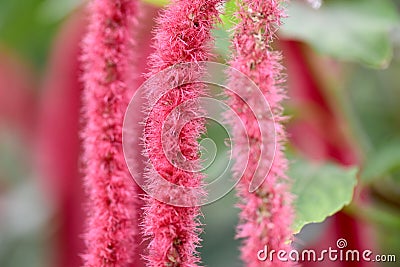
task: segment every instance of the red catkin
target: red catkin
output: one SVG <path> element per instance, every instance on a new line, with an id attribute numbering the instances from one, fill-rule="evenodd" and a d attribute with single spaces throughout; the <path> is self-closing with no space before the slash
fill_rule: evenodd
<path id="1" fill-rule="evenodd" d="M 269 0 L 242 0 L 237 14 L 239 21 L 234 29 L 233 46 L 233 57 L 230 62 L 231 66 L 251 78 L 259 88 L 269 103 L 274 116 L 276 135 L 276 151 L 270 172 L 259 188 L 253 193 L 249 192 L 249 186 L 259 159 L 261 142 L 261 134 L 258 128 L 258 123 L 263 114 L 256 110 L 254 116 L 249 112 L 245 102 L 234 96 L 229 97 L 230 106 L 238 113 L 245 125 L 250 142 L 250 155 L 248 164 L 249 168 L 245 171 L 237 188 L 240 201 L 238 205 L 241 209 L 237 237 L 243 239 L 241 250 L 241 257 L 247 267 L 274 266 L 290 266 L 291 262 L 281 262 L 276 259 L 272 261 L 260 261 L 257 257 L 257 252 L 267 246 L 269 251 L 274 250 L 289 250 L 292 237 L 291 226 L 294 212 L 291 206 L 292 195 L 289 191 L 289 184 L 285 172 L 287 168 L 287 160 L 283 152 L 284 144 L 286 137 L 282 122 L 283 121 L 281 101 L 286 97 L 281 85 L 283 79 L 281 75 L 280 54 L 271 50 L 271 43 L 275 32 L 280 24 L 283 12 L 280 6 L 283 1 Z M 240 147 L 232 152 L 237 162 L 234 171 L 244 169 L 241 165 L 246 164 L 247 158 L 235 151 L 243 151 Z M 244 133 L 234 131 L 233 135 L 234 141 L 238 146 L 246 144 Z M 229 88 L 233 89 L 240 94 L 246 88 L 240 88 L 241 84 L 232 75 Z M 246 93 L 248 103 L 257 101 L 255 94 Z M 261 159 L 260 164 L 267 164 Z"/>
<path id="2" fill-rule="evenodd" d="M 136 225 L 135 188 L 124 160 L 122 149 L 122 131 L 123 117 L 130 98 L 130 91 L 127 82 L 131 80 L 127 78 L 130 63 L 132 44 L 132 27 L 135 23 L 136 11 L 136 0 L 96 0 L 89 3 L 89 22 L 87 35 L 84 39 L 82 60 L 84 68 L 83 112 L 85 124 L 82 134 L 84 153 L 83 158 L 85 187 L 89 200 L 87 204 L 87 230 L 84 237 L 87 248 L 83 256 L 84 266 L 127 266 L 132 262 L 137 244 L 134 237 L 138 232 Z"/>
<path id="3" fill-rule="evenodd" d="M 180 197 L 172 192 L 162 192 L 162 187 L 159 183 L 159 176 L 172 183 L 187 187 L 197 187 L 201 185 L 203 176 L 199 173 L 186 171 L 170 162 L 166 155 L 178 147 L 180 152 L 188 159 L 190 166 L 194 168 L 199 165 L 198 156 L 199 148 L 197 139 L 204 130 L 204 122 L 200 119 L 191 120 L 180 129 L 179 121 L 183 121 L 194 114 L 201 115 L 201 108 L 193 101 L 186 105 L 184 109 L 175 109 L 179 105 L 189 100 L 194 99 L 205 94 L 204 87 L 198 85 L 191 84 L 173 88 L 158 101 L 156 101 L 161 91 L 153 88 L 148 93 L 150 103 L 155 102 L 146 121 L 144 137 L 145 147 L 145 154 L 149 159 L 148 169 L 145 175 L 147 183 L 153 194 L 170 194 L 170 199 L 176 199 Z M 177 0 L 172 2 L 159 18 L 154 41 L 155 52 L 150 58 L 150 72 L 148 76 L 155 74 L 177 63 L 205 61 L 209 59 L 210 53 L 211 30 L 214 22 L 218 19 L 217 5 L 223 1 L 213 0 Z M 200 260 L 195 249 L 199 246 L 200 225 L 198 218 L 201 214 L 199 207 L 179 207 L 170 205 L 148 196 L 144 210 L 143 233 L 149 240 L 148 253 L 145 257 L 148 266 L 155 267 L 177 266 L 182 267 L 191 267 L 198 266 Z M 177 112 L 171 122 L 165 122 L 168 115 L 173 109 Z M 177 76 L 197 75 L 196 70 L 188 70 L 188 74 L 178 72 Z M 161 137 L 163 128 L 168 130 L 165 135 Z M 175 133 L 179 133 L 177 139 Z M 164 151 L 163 147 L 169 150 Z"/>

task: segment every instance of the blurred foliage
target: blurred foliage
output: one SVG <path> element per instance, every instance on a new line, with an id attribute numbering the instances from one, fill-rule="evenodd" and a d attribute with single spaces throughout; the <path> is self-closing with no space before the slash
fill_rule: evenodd
<path id="1" fill-rule="evenodd" d="M 380 202 L 376 202 L 369 205 L 355 205 L 347 207 L 346 210 L 348 213 L 362 220 L 367 221 L 370 225 L 374 226 L 374 230 L 376 231 L 378 244 L 381 253 L 388 255 L 396 255 L 397 262 L 388 262 L 383 264 L 384 266 L 389 267 L 398 267 L 398 259 L 400 258 L 400 210 L 397 208 L 389 206 L 387 204 Z"/>
<path id="2" fill-rule="evenodd" d="M 364 68 L 354 68 L 347 84 L 342 92 L 345 104 L 355 136 L 357 137 L 366 157 L 361 176 L 365 182 L 371 182 L 372 180 L 381 178 L 387 175 L 395 175 L 397 180 L 400 179 L 397 173 L 400 167 L 400 118 L 399 114 L 400 82 L 398 75 L 400 72 L 400 63 L 397 59 L 388 69 L 377 72 Z"/>
<path id="3" fill-rule="evenodd" d="M 157 6 L 162 7 L 166 5 L 171 1 L 168 0 L 143 0 L 143 2 L 144 2 L 155 5 Z"/>
<path id="4" fill-rule="evenodd" d="M 396 140 L 394 141 L 389 141 L 388 143 L 377 149 L 367 157 L 366 161 L 364 164 L 365 167 L 361 173 L 361 177 L 364 182 L 370 182 L 375 179 L 380 178 L 393 173 L 400 169 L 400 140 Z M 397 179 L 400 179 L 398 176 Z"/>
<path id="5" fill-rule="evenodd" d="M 204 231 L 201 237 L 204 241 L 202 243 L 202 248 L 199 249 L 205 266 L 223 266 L 238 267 L 242 266 L 239 260 L 239 249 L 240 241 L 235 238 L 236 228 L 235 228 L 238 222 L 238 213 L 239 209 L 235 207 L 237 200 L 234 190 L 223 198 L 209 205 L 203 207 L 202 209 L 205 219 Z"/>
<path id="6" fill-rule="evenodd" d="M 52 229 L 48 227 L 49 220 L 52 213 L 50 208 L 43 198 L 43 191 L 33 179 L 29 180 L 14 187 L 5 194 L 0 197 L 0 204 L 5 209 L 1 209 L 0 230 L 0 266 L 5 267 L 19 267 L 24 266 L 41 267 L 45 266 L 49 262 L 50 240 L 52 233 Z"/>
<path id="7" fill-rule="evenodd" d="M 0 46 L 5 46 L 17 52 L 28 59 L 34 64 L 39 67 L 43 67 L 48 54 L 49 49 L 52 38 L 57 30 L 63 18 L 67 15 L 78 5 L 83 2 L 78 0 L 61 1 L 55 0 L 28 0 L 20 1 L 0 0 Z"/>
<path id="8" fill-rule="evenodd" d="M 24 266 L 41 267 L 45 266 L 49 261 L 49 242 L 52 232 L 48 225 L 50 217 L 53 213 L 51 205 L 47 203 L 43 193 L 43 188 L 40 188 L 38 181 L 33 176 L 27 150 L 23 145 L 24 143 L 19 138 L 18 134 L 12 133 L 7 133 L 6 129 L 1 129 L 0 142 L 0 248 L 0 266 L 5 267 L 19 267 Z"/>
<path id="9" fill-rule="evenodd" d="M 229 59 L 230 51 L 230 37 L 229 32 L 224 29 L 220 24 L 216 29 L 213 30 L 213 35 L 215 39 L 215 45 L 214 49 L 216 53 L 222 57 L 222 61 Z"/>
<path id="10" fill-rule="evenodd" d="M 393 53 L 393 48 L 389 32 L 397 25 L 399 25 L 399 15 L 392 1 L 386 0 L 335 0 L 333 1 L 325 1 L 320 9 L 314 9 L 297 1 L 293 1 L 289 4 L 288 17 L 284 22 L 281 33 L 283 37 L 291 39 L 300 40 L 310 44 L 314 48 L 321 53 L 344 60 L 357 62 L 378 68 L 387 67 L 391 60 Z"/>

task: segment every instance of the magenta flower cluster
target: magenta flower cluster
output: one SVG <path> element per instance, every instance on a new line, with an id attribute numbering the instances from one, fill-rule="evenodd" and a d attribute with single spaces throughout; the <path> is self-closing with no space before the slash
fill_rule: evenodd
<path id="1" fill-rule="evenodd" d="M 181 104 L 206 94 L 202 85 L 187 84 L 170 90 L 157 101 L 153 98 L 161 94 L 160 89 L 148 92 L 151 110 L 147 121 L 144 135 L 146 154 L 150 161 L 146 175 L 149 186 L 156 195 L 170 194 L 169 198 L 177 198 L 182 197 L 172 192 L 164 192 L 163 186 L 158 183 L 158 177 L 161 173 L 162 178 L 172 183 L 187 187 L 199 187 L 202 182 L 203 174 L 189 171 L 197 168 L 200 164 L 198 160 L 199 148 L 197 140 L 205 129 L 203 120 L 199 119 L 192 120 L 181 127 L 179 118 L 183 119 L 191 115 L 195 117 L 201 114 L 201 108 L 194 102 L 182 108 L 176 108 Z M 210 58 L 211 42 L 211 30 L 218 17 L 217 4 L 222 1 L 216 0 L 202 0 L 184 1 L 180 0 L 172 3 L 160 16 L 155 34 L 154 46 L 155 51 L 150 60 L 150 75 L 158 72 L 177 63 L 205 61 Z M 150 241 L 146 258 L 149 267 L 173 266 L 190 267 L 198 266 L 200 260 L 195 250 L 199 245 L 200 224 L 198 220 L 201 214 L 199 207 L 176 207 L 150 197 L 146 199 L 143 233 Z M 176 162 L 179 166 L 173 165 L 167 157 L 175 146 L 187 160 Z M 167 123 L 167 116 L 175 109 L 174 118 Z M 196 70 L 188 70 L 187 75 L 199 75 Z M 175 137 L 178 132 L 180 137 Z M 165 134 L 161 135 L 166 128 Z M 184 164 L 187 168 L 182 168 Z"/>
<path id="2" fill-rule="evenodd" d="M 122 148 L 122 126 L 125 112 L 132 92 L 128 86 L 135 52 L 132 34 L 137 17 L 138 3 L 134 0 L 93 0 L 89 6 L 89 23 L 87 35 L 83 42 L 84 83 L 83 110 L 85 127 L 82 133 L 84 149 L 84 182 L 88 197 L 87 210 L 87 230 L 84 236 L 87 248 L 83 256 L 85 266 L 143 266 L 133 260 L 140 252 L 147 267 L 198 267 L 201 261 L 197 251 L 201 241 L 200 207 L 194 205 L 190 207 L 175 206 L 148 195 L 143 196 L 144 203 L 140 229 L 138 229 L 138 201 L 140 197 L 133 183 L 124 160 Z M 243 239 L 241 257 L 248 267 L 271 266 L 282 266 L 287 264 L 278 262 L 261 262 L 257 260 L 257 251 L 267 245 L 271 249 L 289 249 L 293 216 L 288 180 L 285 174 L 287 163 L 283 151 L 285 139 L 281 102 L 286 97 L 281 85 L 282 79 L 279 53 L 272 51 L 271 43 L 283 15 L 280 0 L 240 0 L 238 4 L 238 23 L 234 29 L 231 66 L 250 77 L 260 89 L 271 106 L 277 137 L 275 158 L 267 178 L 255 192 L 249 192 L 249 185 L 258 162 L 255 157 L 260 154 L 261 135 L 256 122 L 264 115 L 247 113 L 244 101 L 231 96 L 228 104 L 238 113 L 251 137 L 249 163 L 240 153 L 232 154 L 236 159 L 234 170 L 240 169 L 238 165 L 249 164 L 236 190 L 240 200 L 239 206 L 241 210 L 237 236 Z M 204 175 L 196 170 L 200 169 L 200 151 L 198 139 L 205 130 L 204 112 L 196 98 L 207 95 L 204 85 L 193 83 L 178 86 L 162 94 L 164 88 L 155 87 L 147 89 L 148 117 L 144 118 L 144 131 L 143 135 L 144 153 L 148 160 L 144 175 L 146 187 L 154 194 L 175 199 L 182 197 L 179 193 L 165 190 L 165 184 L 160 183 L 160 177 L 173 184 L 184 187 L 202 188 Z M 195 63 L 212 59 L 213 38 L 212 31 L 218 21 L 224 4 L 223 0 L 174 0 L 160 13 L 154 33 L 153 52 L 148 61 L 149 69 L 146 78 L 180 63 Z M 202 69 L 178 70 L 176 76 L 163 78 L 179 83 L 182 77 L 200 77 Z M 233 137 L 240 146 L 244 137 L 238 131 Z M 232 75 L 230 87 L 237 87 L 241 84 Z M 138 252 L 138 245 L 144 242 L 147 247 L 145 251 Z M 248 102 L 253 97 L 250 92 Z M 176 156 L 178 150 L 182 157 Z"/>
<path id="3" fill-rule="evenodd" d="M 131 30 L 134 24 L 137 10 L 136 1 L 126 0 L 97 0 L 91 2 L 88 9 L 89 17 L 89 24 L 86 37 L 83 42 L 83 53 L 82 60 L 84 68 L 83 82 L 84 80 L 83 104 L 84 128 L 82 135 L 84 146 L 83 166 L 85 175 L 84 184 L 89 199 L 87 205 L 87 230 L 84 236 L 87 248 L 83 256 L 85 266 L 91 267 L 108 266 L 127 266 L 133 259 L 137 242 L 135 237 L 138 233 L 135 199 L 135 188 L 124 160 L 122 149 L 122 126 L 124 114 L 131 96 L 127 86 L 127 71 L 131 53 L 132 37 Z"/>
<path id="4" fill-rule="evenodd" d="M 242 0 L 237 15 L 239 22 L 234 29 L 233 46 L 232 45 L 233 55 L 229 65 L 247 75 L 260 89 L 269 103 L 273 116 L 276 135 L 276 144 L 275 156 L 269 173 L 259 188 L 254 192 L 249 192 L 249 186 L 258 164 L 267 164 L 262 159 L 258 163 L 262 141 L 261 133 L 257 127 L 263 119 L 262 111 L 255 110 L 256 114 L 251 114 L 243 100 L 231 96 L 230 104 L 244 122 L 250 142 L 250 156 L 247 168 L 237 188 L 238 195 L 240 199 L 239 206 L 241 210 L 237 236 L 244 239 L 241 251 L 242 260 L 250 267 L 273 266 L 289 266 L 289 262 L 261 262 L 254 256 L 266 244 L 270 250 L 289 250 L 292 233 L 291 228 L 294 213 L 291 207 L 292 197 L 290 193 L 289 186 L 285 172 L 288 164 L 283 151 L 286 137 L 282 122 L 286 119 L 282 115 L 283 109 L 281 103 L 285 97 L 285 93 L 281 85 L 283 81 L 281 73 L 282 68 L 279 63 L 280 57 L 279 53 L 272 51 L 271 43 L 275 33 L 280 24 L 283 13 L 281 7 L 282 1 Z M 239 132 L 233 137 L 238 146 L 247 144 L 244 140 L 246 136 Z M 238 87 L 235 91 L 245 90 L 235 78 L 231 77 L 230 89 Z M 240 147 L 233 152 L 239 151 L 233 155 L 239 165 L 246 161 L 240 153 Z M 257 101 L 252 94 L 248 92 L 246 101 L 250 103 Z M 234 170 L 242 168 L 239 166 L 234 166 Z"/>

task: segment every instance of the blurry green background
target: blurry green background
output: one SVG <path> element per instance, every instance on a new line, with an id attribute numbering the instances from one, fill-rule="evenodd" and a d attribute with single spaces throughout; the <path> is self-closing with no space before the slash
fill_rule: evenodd
<path id="1" fill-rule="evenodd" d="M 282 41 L 275 46 L 282 47 L 289 81 L 287 87 L 291 99 L 285 103 L 289 133 L 288 155 L 292 163 L 289 173 L 294 179 L 294 193 L 298 196 L 296 204 L 298 228 L 307 223 L 320 222 L 327 216 L 335 213 L 351 200 L 356 180 L 358 184 L 353 202 L 342 210 L 343 216 L 348 216 L 370 234 L 365 244 L 373 246 L 374 252 L 397 254 L 397 263 L 388 263 L 384 266 L 398 266 L 400 259 L 400 26 L 399 14 L 400 1 L 382 0 L 325 0 L 320 9 L 312 9 L 306 1 L 294 0 L 287 4 L 288 15 L 278 36 Z M 0 267 L 38 266 L 73 266 L 80 258 L 71 247 L 79 251 L 82 245 L 60 244 L 69 240 L 64 226 L 70 224 L 63 222 L 69 218 L 63 215 L 63 205 L 68 205 L 52 193 L 52 185 L 37 165 L 37 158 L 46 157 L 46 150 L 38 149 L 36 139 L 41 123 L 35 116 L 46 105 L 43 88 L 48 71 L 52 48 L 58 45 L 55 39 L 61 28 L 82 5 L 82 1 L 34 0 L 15 1 L 0 0 L 0 201 Z M 213 267 L 241 266 L 238 249 L 240 241 L 235 239 L 235 226 L 238 222 L 235 193 L 231 192 L 224 198 L 203 208 L 205 228 L 201 253 L 205 265 Z M 345 146 L 340 140 L 333 140 L 330 146 L 346 154 L 350 147 L 358 160 L 348 162 L 341 156 L 327 154 L 316 159 L 304 149 L 316 150 L 317 145 L 311 141 L 307 144 L 308 126 L 301 131 L 292 126 L 306 118 L 318 117 L 316 110 L 299 108 L 296 88 L 301 82 L 314 85 L 326 104 L 325 109 L 335 114 L 340 124 L 330 120 L 323 123 L 341 131 L 350 144 Z M 229 53 L 229 28 L 235 21 L 231 13 L 235 8 L 234 1 L 229 1 L 223 19 L 225 23 L 215 30 L 217 59 L 224 63 Z M 339 225 L 338 220 L 331 218 L 322 223 L 308 225 L 295 239 L 296 246 L 300 248 L 316 245 L 321 237 L 328 238 L 324 232 L 332 230 L 332 225 Z M 219 148 L 217 157 L 222 160 L 227 155 L 223 145 L 224 135 L 216 126 L 210 125 L 208 137 L 216 139 Z M 290 64 L 300 54 L 311 81 L 298 80 L 295 69 Z M 70 195 L 65 199 L 76 199 L 76 209 L 81 210 L 82 195 Z M 317 205 L 312 201 L 316 194 L 324 194 L 323 204 Z M 306 181 L 314 185 L 299 193 L 299 186 Z M 327 266 L 359 266 L 337 262 Z M 73 212 L 75 221 L 81 222 L 85 219 Z M 76 259 L 64 264 L 63 257 Z M 26 81 L 27 86 L 18 84 L 19 79 Z M 153 5 L 161 5 L 160 1 L 152 1 Z M 326 239 L 326 247 L 333 241 Z M 70 239 L 80 240 L 78 235 Z M 15 73 L 15 80 L 9 73 Z M 299 49 L 294 52 L 293 45 Z"/>

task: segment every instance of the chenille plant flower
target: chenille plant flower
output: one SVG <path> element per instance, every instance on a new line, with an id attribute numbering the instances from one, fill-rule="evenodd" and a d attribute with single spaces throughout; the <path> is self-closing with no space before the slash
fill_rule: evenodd
<path id="1" fill-rule="evenodd" d="M 182 166 L 174 164 L 167 157 L 171 149 L 178 148 L 187 161 L 183 164 L 195 169 L 200 163 L 198 158 L 199 148 L 197 139 L 204 130 L 204 121 L 200 119 L 191 120 L 180 129 L 178 124 L 194 114 L 201 114 L 201 108 L 194 102 L 189 101 L 185 108 L 176 109 L 180 104 L 205 94 L 203 85 L 188 84 L 171 89 L 158 101 L 153 98 L 158 98 L 162 92 L 157 87 L 149 89 L 148 96 L 151 109 L 145 124 L 144 140 L 145 146 L 145 154 L 149 159 L 148 169 L 145 175 L 148 187 L 152 190 L 151 195 L 171 193 L 170 199 L 181 197 L 170 192 L 164 192 L 160 183 L 159 176 L 174 184 L 186 187 L 200 187 L 203 176 L 199 173 L 189 171 Z M 210 55 L 211 30 L 218 17 L 217 5 L 222 1 L 214 0 L 176 0 L 171 3 L 159 18 L 154 41 L 155 52 L 150 59 L 150 69 L 149 77 L 177 63 L 205 61 L 209 59 Z M 186 267 L 194 267 L 200 262 L 196 250 L 199 245 L 200 224 L 197 218 L 201 215 L 199 207 L 179 207 L 168 204 L 147 196 L 144 212 L 143 233 L 149 240 L 148 252 L 145 256 L 148 266 L 155 267 L 175 266 Z M 190 70 L 186 73 L 182 73 L 177 69 L 173 79 L 180 76 L 197 75 L 196 70 Z M 167 123 L 167 117 L 174 109 L 175 113 L 173 120 Z M 168 129 L 163 136 L 163 130 Z"/>
<path id="2" fill-rule="evenodd" d="M 134 237 L 138 233 L 136 215 L 134 186 L 127 168 L 122 151 L 122 129 L 123 117 L 130 98 L 127 82 L 127 71 L 131 56 L 132 34 L 132 27 L 135 23 L 136 1 L 132 0 L 94 0 L 89 5 L 89 23 L 86 37 L 83 42 L 83 53 L 82 58 L 84 69 L 83 79 L 85 88 L 83 94 L 83 108 L 85 127 L 82 134 L 84 150 L 83 162 L 85 178 L 85 188 L 89 198 L 87 205 L 87 230 L 84 237 L 87 248 L 83 256 L 85 266 L 97 267 L 102 266 L 127 266 L 132 260 L 137 242 Z"/>
<path id="3" fill-rule="evenodd" d="M 0 0 L 0 267 L 30 266 L 83 267 L 249 267 L 379 266 L 378 260 L 394 265 L 400 246 L 397 236 L 400 232 L 400 115 L 398 111 L 400 54 L 399 22 L 400 0 L 142 0 L 24 1 Z"/>
<path id="4" fill-rule="evenodd" d="M 241 249 L 241 257 L 248 267 L 271 266 L 287 266 L 291 263 L 278 261 L 270 262 L 257 260 L 257 252 L 267 245 L 269 251 L 274 250 L 289 250 L 291 238 L 291 226 L 294 213 L 291 206 L 292 197 L 289 191 L 289 184 L 285 173 L 287 166 L 287 161 L 283 152 L 285 133 L 282 123 L 285 119 L 282 115 L 281 101 L 286 97 L 281 85 L 283 79 L 280 73 L 281 69 L 279 53 L 272 51 L 271 43 L 278 26 L 283 15 L 283 11 L 281 5 L 283 1 L 269 0 L 239 0 L 238 23 L 234 28 L 233 47 L 233 54 L 230 65 L 248 76 L 259 87 L 269 104 L 274 117 L 276 136 L 276 147 L 275 156 L 269 173 L 265 179 L 255 192 L 250 192 L 249 188 L 259 161 L 262 136 L 258 126 L 263 117 L 268 118 L 257 109 L 254 115 L 249 111 L 245 102 L 256 102 L 255 94 L 245 93 L 248 99 L 240 99 L 231 94 L 229 104 L 244 121 L 248 137 L 242 133 L 234 131 L 233 139 L 238 146 L 248 144 L 243 140 L 249 137 L 250 153 L 248 161 L 248 167 L 242 176 L 237 188 L 240 201 L 239 206 L 241 210 L 237 236 L 244 239 Z M 244 150 L 239 148 L 233 151 L 236 162 L 235 170 L 240 170 L 246 159 L 236 151 Z M 247 88 L 240 88 L 241 84 L 232 75 L 229 88 L 236 89 L 235 92 L 241 92 Z M 266 164 L 261 158 L 259 164 Z"/>

